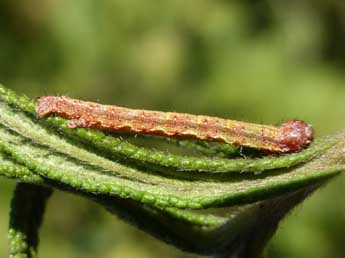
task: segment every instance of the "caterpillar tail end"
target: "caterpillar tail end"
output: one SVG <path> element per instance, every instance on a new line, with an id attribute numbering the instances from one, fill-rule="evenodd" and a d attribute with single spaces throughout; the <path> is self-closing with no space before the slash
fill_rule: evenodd
<path id="1" fill-rule="evenodd" d="M 41 118 L 44 117 L 45 117 L 54 112 L 55 108 L 55 101 L 54 97 L 48 96 L 43 96 L 38 98 L 38 104 L 36 110 L 37 115 Z"/>

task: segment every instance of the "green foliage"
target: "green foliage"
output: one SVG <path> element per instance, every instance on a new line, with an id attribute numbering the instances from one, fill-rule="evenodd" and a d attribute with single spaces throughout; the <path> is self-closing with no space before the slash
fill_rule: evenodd
<path id="1" fill-rule="evenodd" d="M 301 152 L 279 156 L 225 159 L 216 156 L 212 158 L 194 157 L 166 154 L 156 151 L 134 145 L 114 136 L 87 129 L 69 129 L 63 118 L 55 117 L 46 120 L 35 118 L 35 103 L 24 97 L 20 97 L 4 87 L 0 87 L 0 146 L 3 162 L 0 170 L 1 175 L 16 179 L 23 182 L 52 187 L 73 192 L 92 199 L 124 218 L 161 239 L 174 244 L 184 250 L 205 254 L 214 254 L 241 257 L 260 257 L 264 247 L 274 232 L 280 220 L 287 212 L 328 179 L 345 170 L 344 146 L 345 142 L 343 133 L 316 140 L 309 148 Z M 34 257 L 37 243 L 37 233 L 43 214 L 45 202 L 51 190 L 24 184 L 19 184 L 13 200 L 10 231 L 11 246 L 14 257 Z M 209 211 L 208 208 L 226 208 L 230 209 L 224 215 Z M 25 196 L 28 206 L 19 206 Z M 213 164 L 227 164 L 223 170 Z M 193 164 L 186 169 L 186 165 Z"/>
<path id="2" fill-rule="evenodd" d="M 10 257 L 17 258 L 33 258 L 37 257 L 38 237 L 38 230 L 42 222 L 46 202 L 52 192 L 51 188 L 47 188 L 36 185 L 23 183 L 18 183 L 14 193 L 14 195 L 11 206 L 9 238 L 11 248 Z"/>
<path id="3" fill-rule="evenodd" d="M 343 1 L 219 1 L 207 0 L 193 1 L 167 0 L 161 2 L 146 0 L 64 1 L 34 0 L 20 1 L 2 0 L 0 4 L 0 81 L 13 88 L 32 97 L 48 94 L 59 94 L 128 107 L 203 114 L 261 123 L 277 123 L 293 118 L 302 119 L 313 125 L 318 137 L 335 132 L 345 127 L 344 120 L 345 79 L 344 74 L 345 47 L 344 26 L 345 6 Z M 50 203 L 49 216 L 43 229 L 44 241 L 39 253 L 44 257 L 65 258 L 124 257 L 128 258 L 177 257 L 194 257 L 157 241 L 106 213 L 91 202 L 65 193 L 57 192 Z M 297 209 L 284 223 L 268 249 L 267 257 L 295 258 L 304 257 L 326 258 L 333 257 L 342 258 L 345 251 L 344 243 L 345 221 L 345 177 L 341 176 L 303 203 L 303 209 Z M 0 235 L 6 235 L 7 212 L 14 181 L 0 180 Z M 0 170 L 9 176 L 24 175 L 28 179 L 34 174 L 24 167 L 8 172 L 12 167 L 4 155 L 5 163 L 1 162 Z M 235 158 L 238 152 L 229 156 L 206 148 L 207 157 Z M 209 177 L 224 180 L 230 176 L 210 176 L 200 173 L 203 180 Z M 121 162 L 122 157 L 112 156 L 108 150 L 103 156 Z M 0 245 L 0 257 L 4 257 L 8 250 L 5 245 Z M 158 171 L 160 166 L 143 165 L 149 171 Z M 162 172 L 171 177 L 176 173 L 163 168 Z M 178 175 L 187 180 L 189 173 L 184 173 Z M 70 241 L 64 241 L 67 234 Z"/>

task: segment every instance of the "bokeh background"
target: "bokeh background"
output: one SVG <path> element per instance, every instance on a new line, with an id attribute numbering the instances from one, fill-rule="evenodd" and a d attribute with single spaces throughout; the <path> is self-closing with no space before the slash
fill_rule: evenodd
<path id="1" fill-rule="evenodd" d="M 301 0 L 285 1 L 251 0 L 233 1 L 201 0 L 195 1 L 167 0 L 163 1 L 145 0 L 106 0 L 102 1 L 82 0 L 30 0 L 22 1 L 0 0 L 0 81 L 8 87 L 32 97 L 48 94 L 57 94 L 135 108 L 155 109 L 212 115 L 255 122 L 278 123 L 291 118 L 303 119 L 313 124 L 319 136 L 345 129 L 345 1 Z M 97 257 L 110 258 L 197 257 L 182 252 L 161 242 L 118 220 L 93 203 L 65 193 L 56 193 L 50 201 L 42 230 L 40 257 L 59 258 L 90 258 Z M 295 258 L 301 257 L 336 258 L 345 257 L 345 175 L 334 180 L 311 197 L 295 210 L 283 223 L 268 248 L 266 257 Z M 0 178 L 0 257 L 7 257 L 6 235 L 10 197 L 14 182 Z"/>

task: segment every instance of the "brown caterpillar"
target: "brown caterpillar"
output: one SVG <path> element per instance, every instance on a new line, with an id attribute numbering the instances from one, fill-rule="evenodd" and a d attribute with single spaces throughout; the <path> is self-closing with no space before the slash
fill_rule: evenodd
<path id="1" fill-rule="evenodd" d="M 38 106 L 36 111 L 39 117 L 44 117 L 52 114 L 56 114 L 68 119 L 68 126 L 71 128 L 91 128 L 121 132 L 156 135 L 210 141 L 214 141 L 253 148 L 273 153 L 280 153 L 298 151 L 310 143 L 313 139 L 313 130 L 311 126 L 300 120 L 291 120 L 279 126 L 255 124 L 206 116 L 181 113 L 152 111 L 146 110 L 138 110 L 119 107 L 72 99 L 67 97 L 44 96 L 39 98 Z"/>

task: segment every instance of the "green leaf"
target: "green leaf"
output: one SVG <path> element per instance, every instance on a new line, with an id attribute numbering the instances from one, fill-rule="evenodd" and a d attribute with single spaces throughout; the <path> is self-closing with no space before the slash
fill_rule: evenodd
<path id="1" fill-rule="evenodd" d="M 345 169 L 344 159 L 345 143 L 344 132 L 315 140 L 311 146 L 301 152 L 278 156 L 267 156 L 248 158 L 239 157 L 231 159 L 224 158 L 224 153 L 235 153 L 229 147 L 201 144 L 201 152 L 215 157 L 194 157 L 183 155 L 165 153 L 144 147 L 138 147 L 119 137 L 85 129 L 71 129 L 67 127 L 64 119 L 57 117 L 38 119 L 35 114 L 35 103 L 25 97 L 20 97 L 4 87 L 0 87 L 0 175 L 15 179 L 22 182 L 45 186 L 75 193 L 94 200 L 112 212 L 162 240 L 173 244 L 185 250 L 198 253 L 240 257 L 260 257 L 267 242 L 274 232 L 279 222 L 291 209 L 322 184 Z M 186 142 L 179 144 L 183 147 L 198 148 L 196 143 Z M 29 213 L 18 210 L 28 220 L 32 219 Z"/>

